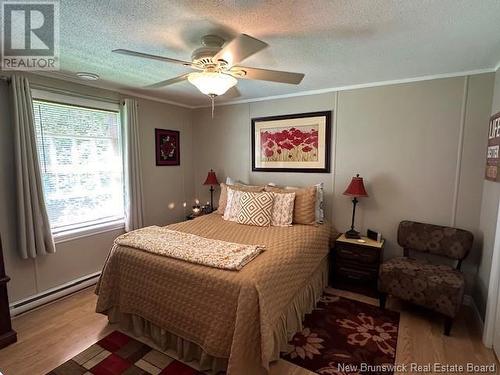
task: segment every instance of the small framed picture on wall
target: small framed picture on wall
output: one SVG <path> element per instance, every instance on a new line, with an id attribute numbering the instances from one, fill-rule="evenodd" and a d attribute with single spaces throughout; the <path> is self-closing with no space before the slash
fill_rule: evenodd
<path id="1" fill-rule="evenodd" d="M 162 129 L 155 129 L 156 162 L 156 166 L 173 166 L 180 165 L 180 135 L 179 131 Z"/>
<path id="2" fill-rule="evenodd" d="M 251 126 L 252 171 L 273 172 L 296 172 L 329 173 L 330 169 L 331 111 L 316 112 L 257 118 L 253 118 Z"/>

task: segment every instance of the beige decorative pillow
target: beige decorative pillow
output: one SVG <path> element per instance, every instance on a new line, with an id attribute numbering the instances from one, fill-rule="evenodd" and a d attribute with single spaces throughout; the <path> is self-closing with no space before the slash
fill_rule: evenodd
<path id="1" fill-rule="evenodd" d="M 283 193 L 288 193 L 290 192 L 282 188 L 276 186 L 266 185 L 264 189 L 265 189 L 266 192 Z"/>
<path id="2" fill-rule="evenodd" d="M 322 182 L 315 185 L 314 186 L 316 189 L 316 197 L 315 210 L 316 222 L 320 224 L 323 224 L 325 215 L 324 208 L 324 183 Z M 294 187 L 287 186 L 283 189 L 290 191 L 291 190 L 301 189 L 298 187 Z"/>
<path id="3" fill-rule="evenodd" d="M 243 191 L 256 192 L 260 192 L 264 191 L 264 186 L 253 185 L 249 185 L 237 182 L 236 182 L 232 187 L 236 189 L 239 189 Z"/>
<path id="4" fill-rule="evenodd" d="M 288 192 L 286 193 L 274 193 L 274 203 L 273 207 L 271 225 L 274 226 L 291 226 L 293 221 L 294 206 L 295 196 L 295 192 Z"/>
<path id="5" fill-rule="evenodd" d="M 260 192 L 264 191 L 264 187 L 260 186 L 256 186 L 246 185 L 238 183 L 234 185 L 228 185 L 222 182 L 220 185 L 221 190 L 219 199 L 219 203 L 217 213 L 224 215 L 226 208 L 228 200 L 228 187 L 234 190 L 247 191 L 256 192 Z"/>
<path id="6" fill-rule="evenodd" d="M 316 194 L 317 190 L 315 186 L 311 186 L 311 187 L 287 191 L 294 191 L 295 193 L 294 211 L 293 218 L 293 223 L 300 224 L 306 224 L 308 225 L 316 223 L 315 207 L 316 203 Z"/>
<path id="7" fill-rule="evenodd" d="M 251 192 L 241 192 L 240 201 L 240 210 L 238 216 L 237 222 L 241 224 L 260 226 L 269 226 L 271 222 L 274 198 L 274 194 L 266 192 L 257 193 Z"/>

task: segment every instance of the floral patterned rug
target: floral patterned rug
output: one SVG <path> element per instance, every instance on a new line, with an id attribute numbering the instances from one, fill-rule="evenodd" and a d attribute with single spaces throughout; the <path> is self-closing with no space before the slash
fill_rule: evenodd
<path id="1" fill-rule="evenodd" d="M 326 289 L 315 309 L 305 317 L 302 331 L 295 334 L 290 343 L 290 349 L 288 353 L 282 353 L 282 358 L 299 366 L 320 374 L 392 374 L 397 344 L 399 321 L 399 313 L 387 310 L 383 310 L 376 306 L 336 296 L 333 291 Z"/>

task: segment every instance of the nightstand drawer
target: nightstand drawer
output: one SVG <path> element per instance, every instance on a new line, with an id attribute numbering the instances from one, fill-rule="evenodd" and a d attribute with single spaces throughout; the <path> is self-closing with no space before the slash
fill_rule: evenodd
<path id="1" fill-rule="evenodd" d="M 379 256 L 380 252 L 376 249 L 373 250 L 365 248 L 355 247 L 350 247 L 352 246 L 342 244 L 342 245 L 337 244 L 336 255 L 338 259 L 343 259 L 355 261 L 363 263 L 379 263 Z"/>
<path id="2" fill-rule="evenodd" d="M 337 276 L 349 279 L 354 280 L 362 281 L 377 280 L 377 271 L 368 269 L 356 268 L 349 267 L 348 265 L 338 265 L 335 270 Z"/>

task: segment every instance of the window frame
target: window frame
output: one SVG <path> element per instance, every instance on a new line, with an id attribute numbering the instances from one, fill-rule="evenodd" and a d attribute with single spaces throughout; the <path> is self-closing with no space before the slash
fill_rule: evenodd
<path id="1" fill-rule="evenodd" d="M 125 185 L 126 181 L 126 175 L 124 159 L 125 152 L 124 147 L 124 141 L 125 137 L 123 124 L 121 120 L 121 115 L 119 101 L 115 101 L 110 99 L 97 99 L 64 93 L 64 94 L 38 89 L 31 89 L 33 101 L 38 101 L 65 105 L 110 112 L 115 112 L 118 116 L 119 120 L 119 124 L 122 166 L 122 171 L 124 206 L 123 217 L 114 217 L 69 225 L 54 229 L 50 226 L 55 244 L 113 231 L 121 230 L 125 230 L 126 208 L 126 201 L 125 197 L 126 189 Z"/>

